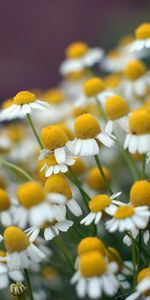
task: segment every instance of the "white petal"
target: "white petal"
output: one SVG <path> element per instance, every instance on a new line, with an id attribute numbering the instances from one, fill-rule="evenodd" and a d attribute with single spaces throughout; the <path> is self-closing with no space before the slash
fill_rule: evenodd
<path id="1" fill-rule="evenodd" d="M 68 200 L 66 204 L 67 204 L 67 206 L 72 213 L 73 214 L 76 216 L 78 216 L 82 215 L 82 211 L 78 203 L 73 199 L 69 200 Z"/>
<path id="2" fill-rule="evenodd" d="M 57 162 L 60 163 L 64 163 L 66 158 L 66 155 L 64 147 L 60 147 L 62 148 L 58 148 L 54 150 L 54 154 Z"/>

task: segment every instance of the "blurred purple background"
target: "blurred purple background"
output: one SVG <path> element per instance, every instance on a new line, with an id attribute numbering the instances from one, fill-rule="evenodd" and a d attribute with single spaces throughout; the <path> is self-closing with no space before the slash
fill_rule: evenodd
<path id="1" fill-rule="evenodd" d="M 13 96 L 18 90 L 33 88 L 47 88 L 52 87 L 57 84 L 59 80 L 58 67 L 63 58 L 64 48 L 71 42 L 81 40 L 88 42 L 92 46 L 101 45 L 107 49 L 115 44 L 120 37 L 125 34 L 131 33 L 140 22 L 146 21 L 150 21 L 150 0 L 0 0 L 0 34 L 1 38 L 0 53 L 0 96 L 1 100 L 7 97 Z"/>

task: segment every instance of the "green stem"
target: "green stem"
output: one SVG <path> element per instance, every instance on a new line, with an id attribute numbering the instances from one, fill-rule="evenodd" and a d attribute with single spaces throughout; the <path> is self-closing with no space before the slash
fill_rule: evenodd
<path id="1" fill-rule="evenodd" d="M 136 255 L 136 248 L 134 239 L 133 239 L 131 235 L 132 243 L 132 255 L 133 269 L 133 290 L 135 290 L 136 284 L 137 274 L 137 270 Z"/>
<path id="2" fill-rule="evenodd" d="M 103 179 L 105 183 L 107 190 L 110 194 L 111 196 L 113 193 L 113 192 L 109 183 L 106 177 L 100 162 L 98 155 L 95 155 L 94 157 L 98 168 Z"/>
<path id="3" fill-rule="evenodd" d="M 27 270 L 28 269 L 24 269 L 25 278 L 29 292 L 30 298 L 30 300 L 33 300 L 33 296 L 31 284 L 29 274 Z"/>
<path id="4" fill-rule="evenodd" d="M 69 264 L 71 271 L 74 272 L 74 265 L 72 260 L 67 250 L 65 245 L 62 240 L 60 236 L 58 236 L 60 235 L 56 236 L 54 240 L 59 249 L 61 250 L 64 256 Z"/>
<path id="5" fill-rule="evenodd" d="M 102 107 L 101 106 L 98 99 L 96 97 L 96 102 L 99 108 L 100 114 L 105 122 L 107 122 L 107 118 L 104 112 Z"/>
<path id="6" fill-rule="evenodd" d="M 0 158 L 0 163 L 14 170 L 23 175 L 26 179 L 30 181 L 33 180 L 32 178 L 25 170 L 18 166 L 14 164 L 9 162 L 1 157 Z"/>
<path id="7" fill-rule="evenodd" d="M 144 154 L 142 158 L 142 166 L 141 179 L 145 179 L 146 175 L 145 169 L 146 167 L 146 155 Z"/>
<path id="8" fill-rule="evenodd" d="M 27 118 L 30 125 L 34 134 L 37 141 L 41 149 L 43 149 L 44 148 L 38 134 L 34 125 L 31 117 L 30 114 L 27 114 Z"/>

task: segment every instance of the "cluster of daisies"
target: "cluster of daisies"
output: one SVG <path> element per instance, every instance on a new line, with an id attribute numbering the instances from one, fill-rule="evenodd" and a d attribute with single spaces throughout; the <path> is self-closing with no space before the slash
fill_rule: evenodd
<path id="1" fill-rule="evenodd" d="M 150 72 L 148 68 L 148 60 L 150 56 L 150 23 L 145 23 L 136 28 L 134 36 L 126 36 L 121 39 L 115 48 L 107 53 L 100 47 L 90 48 L 85 42 L 76 42 L 68 46 L 65 53 L 66 57 L 59 68 L 62 79 L 58 87 L 45 90 L 20 91 L 12 98 L 3 101 L 0 111 L 0 262 L 0 298 L 8 300 L 11 294 L 12 299 L 40 300 L 53 299 L 103 299 L 150 300 L 150 167 Z"/>

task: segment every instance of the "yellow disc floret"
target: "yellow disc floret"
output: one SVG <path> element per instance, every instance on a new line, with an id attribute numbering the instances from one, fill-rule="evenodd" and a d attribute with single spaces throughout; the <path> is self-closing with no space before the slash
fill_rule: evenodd
<path id="1" fill-rule="evenodd" d="M 121 96 L 115 95 L 108 98 L 105 103 L 105 108 L 107 116 L 110 120 L 116 120 L 123 117 L 128 114 L 129 110 L 128 104 L 127 103 Z"/>
<path id="2" fill-rule="evenodd" d="M 17 195 L 18 200 L 21 205 L 27 209 L 29 209 L 34 206 L 41 204 L 44 201 L 45 197 L 45 193 L 43 188 L 41 184 L 35 181 L 30 181 L 32 182 L 27 182 L 19 186 L 16 193 Z"/>
<path id="3" fill-rule="evenodd" d="M 45 184 L 44 189 L 46 193 L 56 193 L 64 195 L 68 200 L 72 198 L 72 192 L 70 188 L 69 183 L 68 183 L 63 175 L 56 175 L 54 174 L 46 180 Z"/>
<path id="4" fill-rule="evenodd" d="M 79 157 L 78 156 L 75 160 L 75 162 L 73 166 L 72 164 L 72 169 L 76 174 L 77 175 L 79 176 L 85 173 L 87 168 L 86 167 L 86 166 L 83 160 Z"/>
<path id="5" fill-rule="evenodd" d="M 119 207 L 118 207 L 114 215 L 114 218 L 118 220 L 121 219 L 127 218 L 133 216 L 134 214 L 134 208 L 131 206 L 124 205 Z"/>
<path id="6" fill-rule="evenodd" d="M 141 40 L 148 39 L 150 38 L 150 23 L 144 23 L 142 24 L 136 29 L 135 34 L 137 39 L 143 39 Z"/>
<path id="7" fill-rule="evenodd" d="M 58 88 L 54 88 L 52 89 L 51 89 L 45 92 L 43 96 L 43 99 L 47 101 L 49 104 L 54 105 L 58 105 L 64 102 L 64 95 L 62 91 Z"/>
<path id="8" fill-rule="evenodd" d="M 129 119 L 129 126 L 131 133 L 136 134 L 150 134 L 150 113 L 146 110 L 143 109 L 141 110 L 134 111 L 130 114 Z"/>
<path id="9" fill-rule="evenodd" d="M 82 276 L 87 277 L 101 276 L 102 275 L 106 272 L 107 268 L 107 264 L 105 259 L 103 255 L 98 251 L 93 251 L 86 253 L 82 255 L 81 254 L 80 261 L 80 271 Z"/>
<path id="10" fill-rule="evenodd" d="M 13 103 L 17 105 L 29 104 L 30 103 L 34 102 L 36 99 L 35 95 L 32 93 L 28 91 L 20 91 L 22 92 L 17 93 L 15 97 L 13 99 Z"/>
<path id="11" fill-rule="evenodd" d="M 60 147 L 63 147 L 66 143 L 68 140 L 68 138 L 66 134 L 62 128 L 60 126 L 56 125 L 50 125 L 47 127 L 43 128 L 41 132 L 41 136 L 42 142 L 45 148 L 48 149 L 52 150 L 52 151 Z"/>
<path id="12" fill-rule="evenodd" d="M 12 105 L 13 104 L 13 100 L 11 99 L 7 99 L 2 103 L 1 107 L 2 109 L 6 109 Z"/>
<path id="13" fill-rule="evenodd" d="M 20 252 L 26 250 L 29 245 L 29 239 L 26 233 L 24 232 L 19 228 L 14 226 L 9 226 L 4 232 L 4 242 L 6 249 L 9 253 L 18 252 Z"/>
<path id="14" fill-rule="evenodd" d="M 138 180 L 140 181 L 136 181 L 132 186 L 130 192 L 130 201 L 132 205 L 136 207 L 139 206 L 144 206 L 144 205 L 149 207 L 150 209 L 150 182 L 146 180 Z"/>
<path id="15" fill-rule="evenodd" d="M 65 53 L 68 58 L 73 59 L 80 58 L 86 54 L 89 48 L 87 44 L 83 42 L 76 42 L 71 44 L 66 48 L 66 49 Z"/>
<path id="16" fill-rule="evenodd" d="M 90 169 L 87 177 L 87 183 L 88 185 L 91 189 L 96 190 L 100 192 L 102 192 L 106 190 L 106 186 L 104 181 L 102 177 L 98 168 L 96 167 L 94 167 Z M 111 175 L 109 169 L 103 166 L 103 170 L 106 178 L 107 178 L 107 182 L 108 180 L 110 184 L 111 182 Z"/>
<path id="17" fill-rule="evenodd" d="M 44 160 L 44 162 L 45 162 L 47 166 L 53 166 L 58 164 L 55 158 L 54 154 L 51 154 L 47 156 Z"/>
<path id="18" fill-rule="evenodd" d="M 141 61 L 137 60 L 133 60 L 131 61 L 130 61 L 127 65 L 124 70 L 124 75 L 127 79 L 132 81 L 136 80 L 145 74 L 147 70 L 146 65 Z"/>
<path id="19" fill-rule="evenodd" d="M 95 96 L 101 92 L 105 89 L 105 85 L 103 80 L 101 78 L 97 77 L 92 77 L 94 78 L 89 79 L 84 83 L 83 88 L 85 95 L 89 97 Z"/>
<path id="20" fill-rule="evenodd" d="M 88 252 L 94 251 L 98 251 L 103 255 L 105 255 L 105 247 L 103 243 L 99 238 L 95 237 L 85 237 L 87 238 L 83 238 L 80 242 L 78 246 L 78 255 L 80 256 Z"/>
<path id="21" fill-rule="evenodd" d="M 89 114 L 84 114 L 80 116 L 75 120 L 74 129 L 76 138 L 83 139 L 87 139 L 96 137 L 96 136 L 101 130 L 98 122 L 96 118 L 92 115 L 88 113 Z"/>
<path id="22" fill-rule="evenodd" d="M 0 212 L 4 211 L 10 208 L 11 202 L 10 204 L 10 199 L 6 191 L 2 189 L 0 189 Z"/>
<path id="23" fill-rule="evenodd" d="M 143 269 L 138 273 L 137 280 L 138 284 L 140 282 L 147 277 L 149 277 L 150 279 L 150 267 L 148 267 Z"/>
<path id="24" fill-rule="evenodd" d="M 102 195 L 97 195 L 92 198 L 89 203 L 89 205 L 90 211 L 95 213 L 101 211 L 102 211 L 108 206 L 111 204 L 111 200 L 109 196 L 105 194 L 100 194 Z"/>

